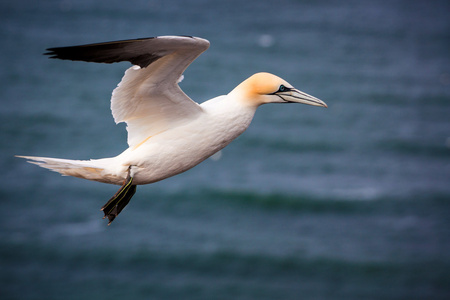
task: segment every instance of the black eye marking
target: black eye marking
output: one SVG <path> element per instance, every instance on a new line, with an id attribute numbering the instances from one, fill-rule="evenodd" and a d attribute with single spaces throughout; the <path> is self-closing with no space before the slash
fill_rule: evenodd
<path id="1" fill-rule="evenodd" d="M 279 87 L 279 89 L 277 91 L 270 94 L 268 95 L 275 95 L 280 96 L 277 94 L 285 92 L 292 90 L 293 89 L 285 86 L 286 85 L 281 84 Z"/>
<path id="2" fill-rule="evenodd" d="M 278 92 L 284 92 L 288 90 L 289 89 L 284 86 L 284 85 L 280 85 Z"/>

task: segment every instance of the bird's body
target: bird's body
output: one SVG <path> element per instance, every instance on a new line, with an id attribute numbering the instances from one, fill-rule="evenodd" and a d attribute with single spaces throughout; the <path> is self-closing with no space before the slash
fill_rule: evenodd
<path id="1" fill-rule="evenodd" d="M 98 162 L 103 168 L 97 181 L 121 185 L 125 179 L 128 167 L 132 166 L 130 175 L 134 178 L 133 183 L 139 185 L 152 183 L 183 172 L 193 167 L 223 148 L 248 128 L 255 112 L 253 108 L 242 109 L 238 103 L 234 103 L 226 96 L 219 96 L 201 104 L 203 113 L 192 120 L 177 127 L 146 138 L 140 143 L 129 148 L 116 157 L 91 161 L 94 166 Z M 109 175 L 113 175 L 112 179 Z"/>
<path id="2" fill-rule="evenodd" d="M 111 107 L 115 122 L 127 122 L 129 148 L 116 157 L 83 161 L 39 157 L 21 156 L 40 166 L 66 175 L 123 186 L 103 208 L 105 215 L 112 221 L 129 201 L 136 190 L 136 186 L 156 182 L 183 172 L 195 166 L 226 146 L 248 128 L 259 105 L 266 103 L 278 103 L 295 102 L 327 107 L 325 103 L 318 99 L 295 89 L 289 83 L 274 75 L 267 73 L 257 73 L 243 82 L 227 95 L 219 96 L 198 105 L 182 92 L 178 84 L 184 70 L 195 58 L 208 48 L 209 42 L 197 37 L 163 37 L 49 49 L 54 58 L 110 63 L 127 60 L 135 64 L 126 71 L 125 76 L 114 91 L 111 101 Z"/>

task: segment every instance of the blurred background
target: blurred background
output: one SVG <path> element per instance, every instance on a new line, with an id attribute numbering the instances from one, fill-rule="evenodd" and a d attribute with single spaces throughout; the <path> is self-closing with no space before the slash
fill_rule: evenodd
<path id="1" fill-rule="evenodd" d="M 450 295 L 450 10 L 449 1 L 257 1 L 167 0 L 161 1 L 17 0 L 0 2 L 0 165 L 1 169 L 0 202 L 0 298 L 5 299 L 245 299 L 448 299 Z M 62 176 L 26 163 L 13 155 L 30 155 L 80 159 L 115 156 L 127 148 L 125 124 L 115 125 L 109 109 L 110 96 L 129 63 L 109 65 L 51 60 L 42 55 L 46 48 L 160 35 L 192 35 L 209 39 L 212 47 L 195 61 L 186 72 L 181 88 L 198 103 L 227 92 L 254 73 L 267 70 L 285 79 L 294 86 L 327 102 L 329 109 L 299 105 L 266 105 L 259 109 L 249 130 L 221 152 L 221 158 L 208 160 L 188 172 L 155 184 L 140 187 L 127 209 L 108 227 L 99 209 L 116 191 L 118 187 Z"/>

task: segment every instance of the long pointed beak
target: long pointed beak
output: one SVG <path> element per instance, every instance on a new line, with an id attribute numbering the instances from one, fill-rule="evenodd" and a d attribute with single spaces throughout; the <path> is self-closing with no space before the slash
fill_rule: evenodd
<path id="1" fill-rule="evenodd" d="M 285 92 L 277 93 L 280 97 L 282 97 L 284 101 L 295 103 L 300 103 L 314 106 L 318 106 L 328 108 L 327 104 L 323 101 L 315 97 L 305 93 L 297 89 L 293 88 L 292 88 Z"/>

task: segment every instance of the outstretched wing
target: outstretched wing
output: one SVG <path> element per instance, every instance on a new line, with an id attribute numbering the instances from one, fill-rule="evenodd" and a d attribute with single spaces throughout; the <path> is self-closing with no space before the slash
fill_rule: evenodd
<path id="1" fill-rule="evenodd" d="M 152 136 L 171 128 L 178 126 L 202 113 L 201 107 L 193 101 L 179 88 L 178 83 L 185 69 L 203 52 L 209 47 L 209 41 L 200 38 L 176 36 L 162 36 L 160 37 L 130 40 L 57 48 L 50 48 L 46 54 L 53 58 L 103 63 L 111 63 L 123 61 L 128 61 L 135 65 L 129 68 L 113 93 L 111 101 L 111 110 L 116 123 L 127 122 L 128 142 L 130 147 L 135 147 Z"/>

